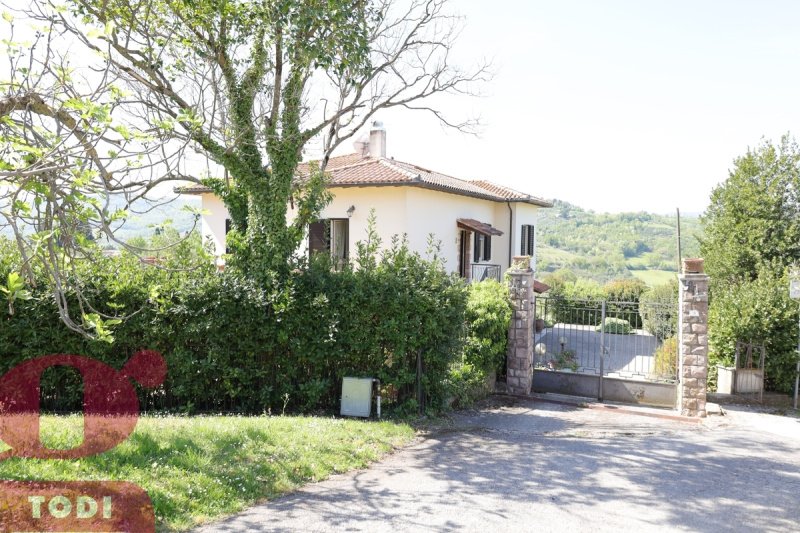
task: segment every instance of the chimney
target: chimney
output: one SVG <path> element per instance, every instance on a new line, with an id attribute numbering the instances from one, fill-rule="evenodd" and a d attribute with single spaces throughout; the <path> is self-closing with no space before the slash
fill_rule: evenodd
<path id="1" fill-rule="evenodd" d="M 369 155 L 374 158 L 386 157 L 386 131 L 381 121 L 374 121 L 371 128 L 369 138 Z"/>

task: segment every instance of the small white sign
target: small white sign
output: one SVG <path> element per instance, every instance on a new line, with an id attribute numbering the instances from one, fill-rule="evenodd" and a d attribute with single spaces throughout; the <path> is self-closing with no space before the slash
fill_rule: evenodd
<path id="1" fill-rule="evenodd" d="M 790 282 L 790 297 L 793 299 L 800 299 L 800 279 L 792 279 Z"/>

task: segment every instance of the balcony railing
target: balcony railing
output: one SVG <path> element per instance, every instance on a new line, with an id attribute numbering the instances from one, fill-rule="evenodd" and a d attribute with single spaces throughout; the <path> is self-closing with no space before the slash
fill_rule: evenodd
<path id="1" fill-rule="evenodd" d="M 473 264 L 472 266 L 471 281 L 476 282 L 483 281 L 487 279 L 494 279 L 500 282 L 501 278 L 501 266 L 494 264 Z"/>

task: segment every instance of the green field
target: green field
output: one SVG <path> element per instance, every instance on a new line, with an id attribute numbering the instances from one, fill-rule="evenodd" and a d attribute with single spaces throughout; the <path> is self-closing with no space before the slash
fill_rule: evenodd
<path id="1" fill-rule="evenodd" d="M 677 221 L 675 216 L 640 212 L 614 213 L 598 213 L 555 199 L 553 208 L 540 210 L 537 231 L 537 270 L 542 278 L 559 271 L 570 273 L 577 278 L 591 279 L 601 284 L 617 279 L 636 277 L 651 285 L 656 285 L 672 280 L 675 274 L 671 270 L 678 268 L 677 249 Z M 703 232 L 698 216 L 686 216 L 681 219 L 682 241 L 682 256 L 695 258 L 699 252 L 699 236 Z"/>
<path id="2" fill-rule="evenodd" d="M 260 500 L 274 497 L 293 490 L 307 482 L 319 481 L 333 474 L 363 467 L 413 438 L 414 430 L 406 424 L 313 417 L 268 416 L 251 417 L 229 416 L 185 417 L 168 416 L 164 417 L 142 417 L 135 431 L 127 441 L 109 452 L 78 460 L 37 460 L 13 458 L 0 462 L 0 480 L 115 480 L 135 483 L 147 491 L 153 502 L 160 531 L 184 530 L 205 521 L 235 513 Z M 82 440 L 82 417 L 42 417 L 42 440 L 53 448 L 69 449 Z"/>
<path id="3" fill-rule="evenodd" d="M 650 286 L 655 286 L 664 284 L 676 279 L 677 273 L 678 272 L 662 270 L 631 270 L 631 274 L 645 282 Z"/>

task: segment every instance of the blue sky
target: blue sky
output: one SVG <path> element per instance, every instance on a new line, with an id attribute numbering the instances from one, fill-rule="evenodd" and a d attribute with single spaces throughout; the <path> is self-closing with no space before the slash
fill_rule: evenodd
<path id="1" fill-rule="evenodd" d="M 444 130 L 428 116 L 392 110 L 379 117 L 387 126 L 389 155 L 469 179 L 484 178 L 547 198 L 558 198 L 599 211 L 649 210 L 657 212 L 704 211 L 712 187 L 726 178 L 734 158 L 765 137 L 776 139 L 786 131 L 798 130 L 800 90 L 800 2 L 758 1 L 578 1 L 452 0 L 452 6 L 467 18 L 458 56 L 462 66 L 484 57 L 493 59 L 496 74 L 482 98 L 469 101 L 454 98 L 440 103 L 450 114 L 479 113 L 484 123 L 480 139 Z"/>

